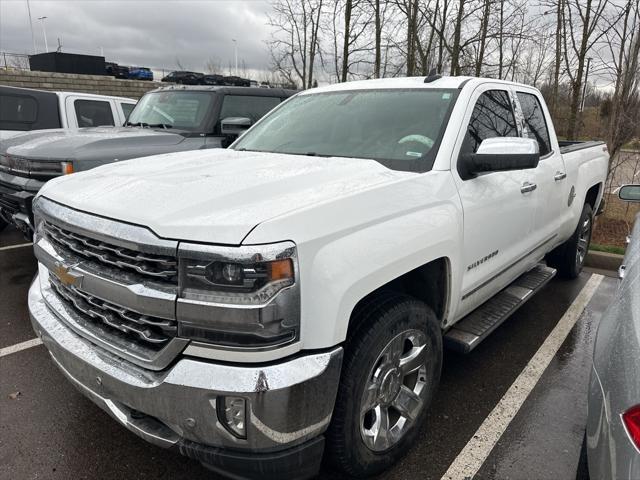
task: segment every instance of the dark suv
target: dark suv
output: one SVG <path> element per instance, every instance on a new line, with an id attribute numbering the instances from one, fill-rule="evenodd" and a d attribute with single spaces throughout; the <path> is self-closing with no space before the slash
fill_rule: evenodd
<path id="1" fill-rule="evenodd" d="M 186 85 L 197 85 L 201 84 L 204 74 L 195 72 L 187 71 L 174 71 L 169 74 L 161 79 L 162 82 L 168 82 Z"/>
<path id="2" fill-rule="evenodd" d="M 243 87 L 185 86 L 173 85 L 150 91 L 141 98 L 122 127 L 101 127 L 70 130 L 57 129 L 22 135 L 0 142 L 0 230 L 10 221 L 30 237 L 33 221 L 31 203 L 33 198 L 45 181 L 53 177 L 89 169 L 116 161 L 165 153 L 210 148 L 226 148 L 242 133 L 266 113 L 294 94 L 294 90 L 247 88 Z"/>

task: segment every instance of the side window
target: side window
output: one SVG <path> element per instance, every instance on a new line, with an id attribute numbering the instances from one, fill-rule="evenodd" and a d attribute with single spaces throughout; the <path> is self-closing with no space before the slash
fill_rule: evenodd
<path id="1" fill-rule="evenodd" d="M 546 121 L 542 107 L 537 97 L 532 94 L 521 92 L 516 92 L 521 106 L 526 128 L 526 132 L 529 138 L 537 140 L 539 145 L 540 156 L 544 156 L 551 152 L 551 147 L 548 129 L 546 123 Z"/>
<path id="2" fill-rule="evenodd" d="M 131 112 L 135 106 L 135 104 L 126 103 L 122 103 L 120 104 L 124 114 L 125 118 L 125 120 L 127 120 Z"/>
<path id="3" fill-rule="evenodd" d="M 30 96 L 24 95 L 2 94 L 0 97 L 0 129 L 5 130 L 26 131 L 31 130 L 38 119 L 38 103 L 36 99 Z"/>
<path id="4" fill-rule="evenodd" d="M 79 127 L 113 126 L 115 125 L 110 103 L 105 101 L 85 100 L 74 100 L 74 106 Z"/>
<path id="5" fill-rule="evenodd" d="M 271 97 L 230 95 L 226 95 L 224 98 L 219 118 L 221 120 L 228 117 L 241 117 L 250 118 L 253 124 L 272 109 L 276 107 L 282 100 L 277 97 Z"/>
<path id="6" fill-rule="evenodd" d="M 475 153 L 483 140 L 496 137 L 514 137 L 518 136 L 515 118 L 508 93 L 502 90 L 491 90 L 483 93 L 477 101 L 473 111 L 471 117 L 462 147 L 461 153 Z"/>

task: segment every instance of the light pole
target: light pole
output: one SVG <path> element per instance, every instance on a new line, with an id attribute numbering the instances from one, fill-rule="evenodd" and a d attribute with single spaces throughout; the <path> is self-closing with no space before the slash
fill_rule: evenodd
<path id="1" fill-rule="evenodd" d="M 237 41 L 236 39 L 232 39 L 232 40 L 234 43 L 234 47 L 235 65 L 235 74 L 237 77 L 238 73 L 238 58 L 237 45 Z"/>
<path id="2" fill-rule="evenodd" d="M 43 32 L 44 41 L 45 47 L 45 52 L 49 53 L 48 52 L 48 46 L 46 33 L 45 24 L 44 20 L 48 18 L 49 17 L 43 16 L 42 17 L 38 17 L 38 20 L 41 21 Z"/>
<path id="3" fill-rule="evenodd" d="M 30 8 L 29 0 L 26 0 L 27 7 L 31 34 L 33 46 L 33 52 L 34 54 L 38 53 L 36 51 L 35 36 L 34 36 L 32 20 Z"/>

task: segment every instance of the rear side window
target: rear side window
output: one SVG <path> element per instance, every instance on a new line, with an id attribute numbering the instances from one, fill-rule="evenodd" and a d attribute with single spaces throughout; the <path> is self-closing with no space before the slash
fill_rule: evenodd
<path id="1" fill-rule="evenodd" d="M 507 92 L 502 90 L 491 90 L 483 93 L 476 102 L 468 127 L 463 144 L 461 153 L 476 153 L 482 141 L 489 138 L 502 137 L 514 137 L 518 136 L 515 118 L 509 96 Z"/>
<path id="2" fill-rule="evenodd" d="M 123 111 L 125 117 L 125 121 L 129 116 L 131 112 L 135 106 L 135 104 L 123 103 L 121 103 L 121 107 Z"/>
<path id="3" fill-rule="evenodd" d="M 544 156 L 551 152 L 549 134 L 544 114 L 542 107 L 538 99 L 535 95 L 522 92 L 516 92 L 521 106 L 524 119 L 528 138 L 537 140 L 539 145 L 540 155 Z"/>
<path id="4" fill-rule="evenodd" d="M 240 117 L 249 118 L 254 123 L 281 102 L 281 98 L 275 97 L 245 96 L 232 95 L 225 95 L 219 117 L 221 120 L 230 117 Z"/>
<path id="5" fill-rule="evenodd" d="M 29 129 L 27 125 L 35 122 L 37 118 L 38 106 L 36 100 L 30 96 L 20 95 L 2 95 L 0 98 L 0 121 L 5 122 L 12 122 L 25 124 L 25 130 Z"/>
<path id="6" fill-rule="evenodd" d="M 85 100 L 75 100 L 74 104 L 78 125 L 80 127 L 114 126 L 115 125 L 110 103 L 105 101 Z"/>

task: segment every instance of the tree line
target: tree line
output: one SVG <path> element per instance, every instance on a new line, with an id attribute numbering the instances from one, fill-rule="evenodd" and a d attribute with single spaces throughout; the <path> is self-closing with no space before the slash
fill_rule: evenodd
<path id="1" fill-rule="evenodd" d="M 640 6 L 638 0 L 474 0 L 272 0 L 269 21 L 272 31 L 268 46 L 273 72 L 285 81 L 303 88 L 310 88 L 320 82 L 342 82 L 357 79 L 422 75 L 435 71 L 443 74 L 481 76 L 522 82 L 540 88 L 546 98 L 559 134 L 571 139 L 591 135 L 606 139 L 613 156 L 626 144 L 639 135 L 640 107 Z M 589 122 L 585 109 L 595 113 L 596 121 Z"/>

